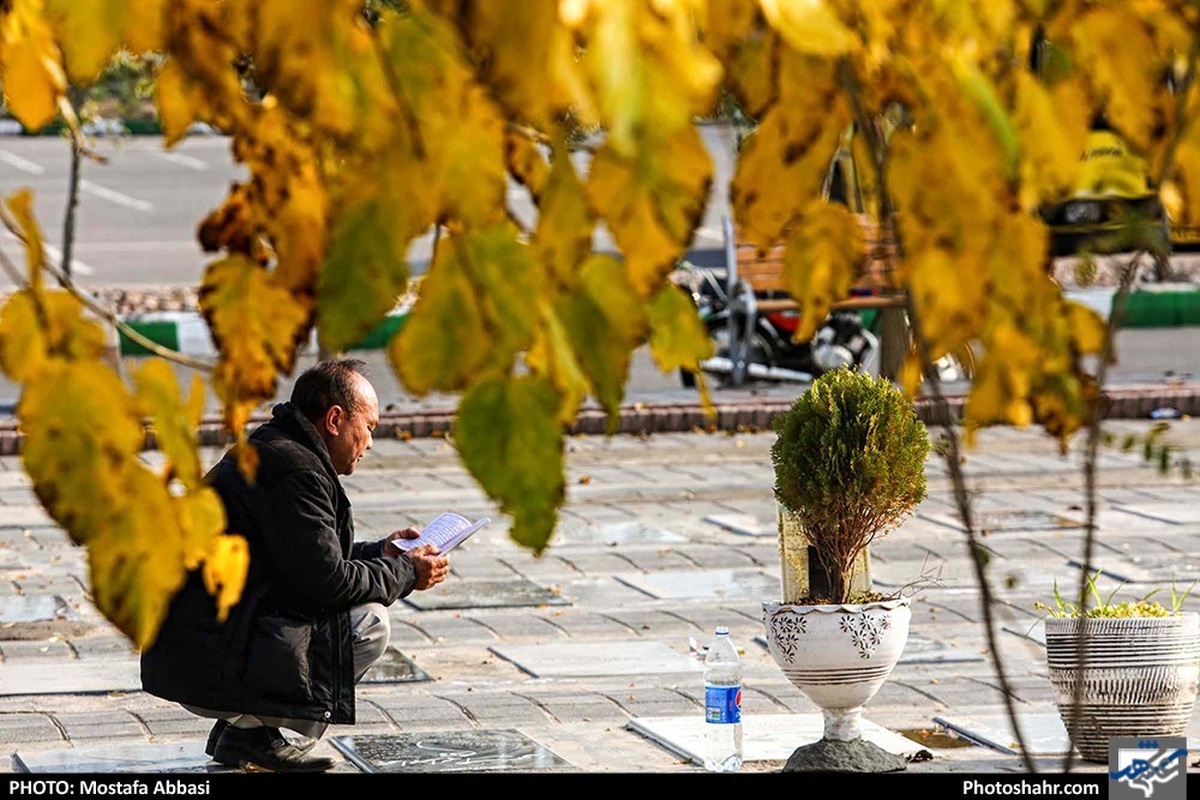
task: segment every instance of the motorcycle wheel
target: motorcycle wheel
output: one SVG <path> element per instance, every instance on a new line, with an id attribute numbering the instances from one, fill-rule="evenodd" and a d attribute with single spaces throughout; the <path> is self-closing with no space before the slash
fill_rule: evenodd
<path id="1" fill-rule="evenodd" d="M 762 334 L 756 332 L 751 335 L 747 356 L 749 362 L 773 366 L 777 364 L 775 353 L 769 342 Z M 709 327 L 709 334 L 714 344 L 714 356 L 729 358 L 728 327 L 723 323 Z M 695 374 L 687 369 L 679 369 L 681 383 L 684 388 L 695 388 Z M 710 373 L 716 384 L 721 387 L 732 385 L 732 376 L 724 373 Z"/>

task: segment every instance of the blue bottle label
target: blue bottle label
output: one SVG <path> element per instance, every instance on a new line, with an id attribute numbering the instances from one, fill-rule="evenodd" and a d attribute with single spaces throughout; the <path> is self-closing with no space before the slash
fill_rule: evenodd
<path id="1" fill-rule="evenodd" d="M 741 708 L 742 692 L 740 686 L 706 686 L 706 723 L 741 723 Z"/>

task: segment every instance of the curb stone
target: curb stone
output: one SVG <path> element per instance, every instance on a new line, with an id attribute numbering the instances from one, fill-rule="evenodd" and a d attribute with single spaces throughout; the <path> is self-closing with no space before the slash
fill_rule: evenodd
<path id="1" fill-rule="evenodd" d="M 659 433 L 704 432 L 744 433 L 770 431 L 774 418 L 789 409 L 793 401 L 761 399 L 713 404 L 714 416 L 708 416 L 700 402 L 633 403 L 621 406 L 613 435 L 644 436 Z M 1173 386 L 1154 386 L 1115 389 L 1107 393 L 1106 419 L 1150 419 L 1167 408 L 1174 419 L 1200 416 L 1200 383 Z M 453 434 L 457 410 L 448 408 L 395 411 L 383 413 L 375 433 L 376 438 L 442 438 Z M 607 414 L 597 407 L 581 410 L 568 430 L 569 435 L 603 435 L 609 432 Z M 218 415 L 203 418 L 198 430 L 199 445 L 204 446 L 223 446 L 233 443 L 233 438 Z M 21 452 L 23 436 L 12 419 L 0 422 L 0 455 L 15 455 Z M 936 423 L 936 408 L 931 398 L 918 398 L 915 404 L 919 419 L 931 425 Z M 961 421 L 966 398 L 963 394 L 945 397 L 952 420 Z M 147 427 L 143 448 L 149 450 L 157 449 L 157 438 L 152 428 Z M 248 430 L 270 419 L 268 414 L 256 414 L 249 419 Z"/>

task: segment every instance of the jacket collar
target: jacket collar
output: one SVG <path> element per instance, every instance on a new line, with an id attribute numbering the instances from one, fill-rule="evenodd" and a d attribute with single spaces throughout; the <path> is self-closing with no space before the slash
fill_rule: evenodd
<path id="1" fill-rule="evenodd" d="M 272 419 L 268 424 L 279 429 L 315 453 L 331 476 L 340 484 L 336 470 L 333 465 L 326 444 L 311 421 L 296 409 L 289 401 L 275 405 L 272 410 Z"/>

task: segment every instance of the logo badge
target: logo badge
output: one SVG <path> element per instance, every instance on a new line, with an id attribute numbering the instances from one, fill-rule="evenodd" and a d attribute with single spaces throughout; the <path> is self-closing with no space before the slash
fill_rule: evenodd
<path id="1" fill-rule="evenodd" d="M 1114 800 L 1186 800 L 1186 788 L 1187 742 L 1185 737 L 1160 737 L 1153 739 L 1133 737 L 1112 737 L 1109 743 L 1109 797 Z"/>

